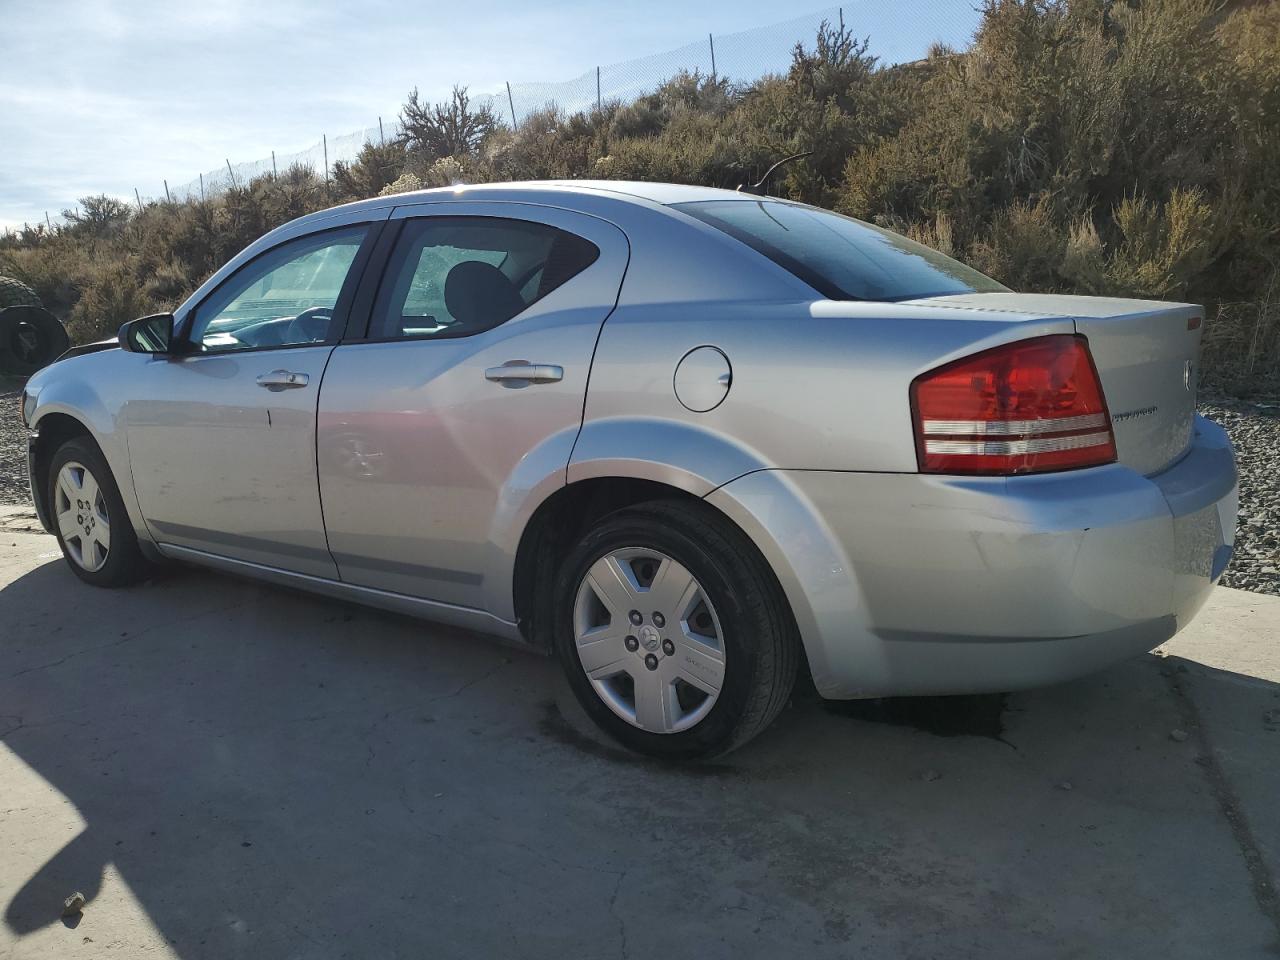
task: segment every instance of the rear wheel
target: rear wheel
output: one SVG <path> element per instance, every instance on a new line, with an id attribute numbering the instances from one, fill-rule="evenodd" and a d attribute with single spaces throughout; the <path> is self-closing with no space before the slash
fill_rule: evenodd
<path id="1" fill-rule="evenodd" d="M 74 438 L 61 445 L 51 459 L 48 478 L 48 502 L 59 546 L 72 570 L 83 580 L 97 586 L 111 587 L 127 585 L 143 577 L 148 567 L 139 547 L 117 485 L 97 446 L 86 438 Z"/>
<path id="2" fill-rule="evenodd" d="M 752 544 L 735 527 L 703 505 L 663 501 L 626 509 L 603 519 L 572 552 L 562 568 L 557 587 L 557 651 L 577 698 L 596 723 L 627 747 L 651 755 L 674 758 L 706 757 L 726 752 L 763 730 L 783 707 L 794 683 L 799 647 L 791 614 L 775 578 Z"/>

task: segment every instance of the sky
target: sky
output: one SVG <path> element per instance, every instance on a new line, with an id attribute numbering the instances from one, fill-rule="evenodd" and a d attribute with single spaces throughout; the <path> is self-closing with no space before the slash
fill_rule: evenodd
<path id="1" fill-rule="evenodd" d="M 457 82 L 477 93 L 504 93 L 507 80 L 528 99 L 540 95 L 528 82 L 568 80 L 609 65 L 717 38 L 719 71 L 739 79 L 754 63 L 783 62 L 792 38 L 780 30 L 734 41 L 735 32 L 789 20 L 822 8 L 758 0 L 651 0 L 642 3 L 530 2 L 526 0 L 487 0 L 481 5 L 381 0 L 0 0 L 0 230 L 57 216 L 82 196 L 105 193 L 132 200 L 135 186 L 144 198 L 163 197 L 165 178 L 171 188 L 223 165 L 297 151 L 329 139 L 394 119 L 409 90 L 417 86 L 425 99 L 442 99 Z M 964 46 L 978 21 L 974 0 L 859 0 L 843 5 L 846 22 L 888 60 L 915 59 L 936 39 Z M 647 68 L 660 71 L 666 61 L 659 57 Z"/>

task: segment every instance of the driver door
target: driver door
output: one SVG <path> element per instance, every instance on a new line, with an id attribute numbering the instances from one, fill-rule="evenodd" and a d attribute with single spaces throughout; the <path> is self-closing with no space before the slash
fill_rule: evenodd
<path id="1" fill-rule="evenodd" d="M 375 231 L 368 223 L 356 223 L 295 238 L 254 257 L 220 284 L 183 319 L 182 339 L 191 346 L 185 355 L 155 358 L 145 365 L 124 412 L 133 478 L 140 507 L 154 538 L 163 546 L 200 552 L 334 580 L 338 574 L 327 547 L 317 485 L 315 444 L 317 397 L 324 369 L 339 335 Z"/>

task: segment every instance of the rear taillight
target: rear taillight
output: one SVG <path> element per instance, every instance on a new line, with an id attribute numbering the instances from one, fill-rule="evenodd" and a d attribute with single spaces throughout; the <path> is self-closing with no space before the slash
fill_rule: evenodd
<path id="1" fill-rule="evenodd" d="M 910 394 L 920 470 L 925 473 L 1006 475 L 1078 468 L 1109 463 L 1116 459 L 1114 435 L 1097 374 L 1084 336 L 1066 334 L 1046 336 L 1008 344 L 968 357 L 919 376 L 911 383 Z"/>

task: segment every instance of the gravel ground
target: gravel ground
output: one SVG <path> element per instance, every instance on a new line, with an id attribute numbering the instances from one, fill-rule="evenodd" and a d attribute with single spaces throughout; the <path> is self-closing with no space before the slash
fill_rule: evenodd
<path id="1" fill-rule="evenodd" d="M 1269 398 L 1244 401 L 1221 397 L 1201 398 L 1200 412 L 1226 429 L 1235 447 L 1240 478 L 1240 510 L 1235 543 L 1235 555 L 1221 582 L 1226 586 L 1280 596 L 1280 394 Z"/>
<path id="2" fill-rule="evenodd" d="M 27 433 L 21 422 L 19 408 L 21 390 L 12 388 L 11 381 L 6 381 L 0 388 L 0 504 L 13 504 L 29 502 L 26 456 Z"/>
<path id="3" fill-rule="evenodd" d="M 1236 542 L 1236 556 L 1221 582 L 1227 586 L 1280 596 L 1280 396 L 1246 401 L 1216 396 L 1201 402 L 1201 412 L 1226 428 L 1236 448 L 1241 478 L 1240 516 Z M 26 467 L 26 434 L 19 417 L 20 390 L 0 389 L 0 504 L 28 503 Z"/>

